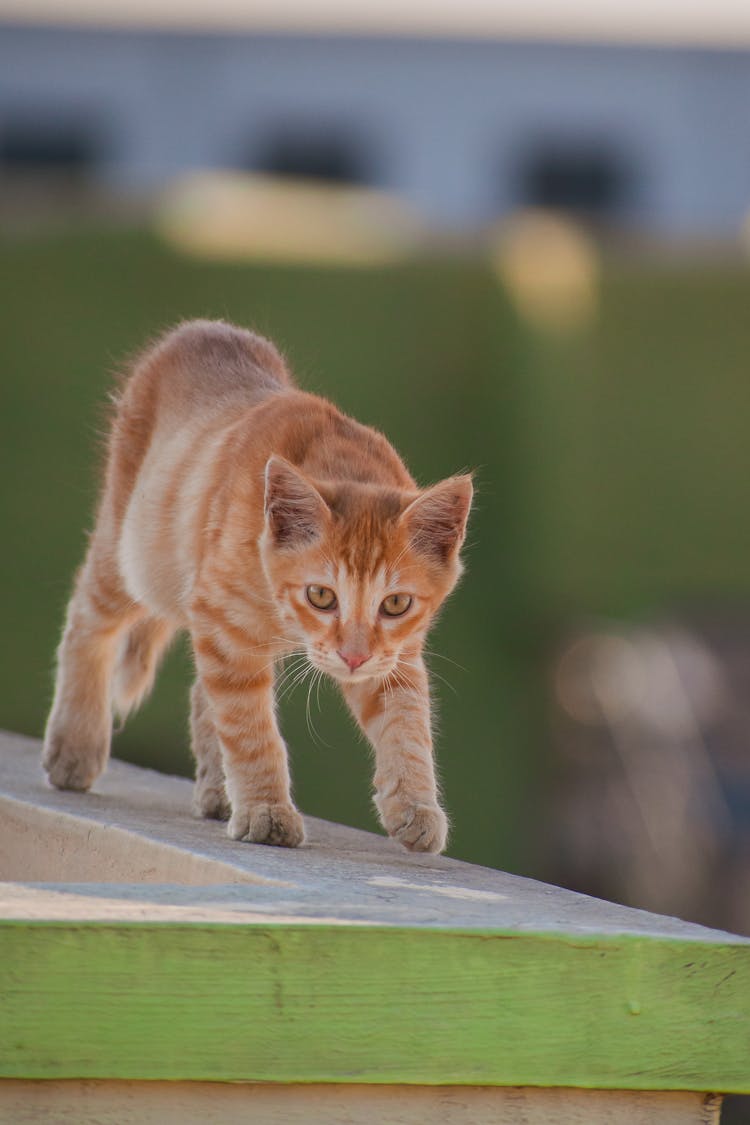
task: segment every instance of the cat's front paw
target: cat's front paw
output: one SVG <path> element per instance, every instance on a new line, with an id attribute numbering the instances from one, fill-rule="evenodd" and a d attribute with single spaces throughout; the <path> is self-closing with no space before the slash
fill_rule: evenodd
<path id="1" fill-rule="evenodd" d="M 305 839 L 303 818 L 292 804 L 258 804 L 247 809 L 234 811 L 227 827 L 230 838 L 254 843 L 285 847 L 298 847 Z"/>
<path id="2" fill-rule="evenodd" d="M 402 806 L 397 810 L 384 811 L 384 824 L 389 835 L 398 841 L 409 851 L 419 852 L 440 853 L 446 847 L 448 832 L 448 820 L 442 809 L 437 805 L 416 803 Z"/>

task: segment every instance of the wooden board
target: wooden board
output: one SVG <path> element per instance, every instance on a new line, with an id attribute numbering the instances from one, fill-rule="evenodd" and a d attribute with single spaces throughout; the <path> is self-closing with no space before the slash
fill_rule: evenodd
<path id="1" fill-rule="evenodd" d="M 750 1091 L 750 945 L 666 939 L 371 926 L 255 924 L 58 923 L 7 921 L 0 924 L 1 1076 L 32 1078 L 86 1077 L 301 1082 L 570 1086 L 651 1090 Z"/>
<path id="2" fill-rule="evenodd" d="M 219 1121 L 224 1125 L 374 1125 L 425 1125 L 425 1121 L 448 1125 L 580 1125 L 718 1125 L 721 1098 L 690 1093 L 642 1093 L 553 1089 L 507 1088 L 348 1086 L 282 1086 L 205 1083 L 38 1081 L 0 1080 L 0 1120 L 18 1125 L 202 1125 Z"/>

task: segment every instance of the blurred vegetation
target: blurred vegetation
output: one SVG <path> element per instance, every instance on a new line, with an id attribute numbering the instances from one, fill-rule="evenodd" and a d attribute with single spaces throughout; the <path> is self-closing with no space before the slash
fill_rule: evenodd
<path id="1" fill-rule="evenodd" d="M 750 458 L 747 437 L 750 274 L 739 266 L 704 268 L 609 265 L 603 273 L 598 314 L 588 328 L 565 335 L 532 331 L 519 321 L 487 262 L 429 257 L 376 270 L 207 263 L 180 256 L 146 232 L 90 229 L 2 239 L 0 243 L 3 486 L 0 519 L 6 537 L 0 565 L 2 617 L 0 725 L 40 735 L 51 693 L 53 655 L 74 570 L 81 559 L 96 496 L 97 445 L 106 425 L 106 395 L 124 358 L 169 324 L 194 316 L 222 317 L 253 327 L 281 343 L 302 386 L 331 397 L 346 411 L 386 432 L 423 484 L 470 466 L 478 470 L 479 495 L 467 552 L 468 574 L 431 638 L 436 679 L 440 768 L 453 827 L 452 855 L 531 874 L 544 871 L 544 661 L 548 643 L 561 623 L 584 614 L 631 614 L 676 602 L 748 598 L 750 530 L 745 494 Z M 369 753 L 328 688 L 311 708 L 317 737 L 306 726 L 304 690 L 282 710 L 298 802 L 306 813 L 371 828 Z M 191 662 L 184 646 L 171 654 L 152 700 L 114 741 L 116 755 L 165 770 L 188 773 L 187 694 Z"/>

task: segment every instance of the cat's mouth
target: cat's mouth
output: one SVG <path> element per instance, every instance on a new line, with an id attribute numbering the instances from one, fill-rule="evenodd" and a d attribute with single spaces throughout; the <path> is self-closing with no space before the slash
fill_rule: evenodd
<path id="1" fill-rule="evenodd" d="M 313 666 L 327 674 L 343 685 L 351 685 L 374 679 L 381 679 L 388 675 L 393 669 L 395 662 L 389 659 L 371 659 L 355 669 L 348 668 L 338 655 L 331 657 L 325 657 L 308 655 L 308 659 Z"/>

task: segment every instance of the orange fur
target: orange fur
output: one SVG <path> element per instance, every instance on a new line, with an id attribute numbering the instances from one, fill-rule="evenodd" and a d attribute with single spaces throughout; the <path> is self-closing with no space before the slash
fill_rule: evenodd
<path id="1" fill-rule="evenodd" d="M 447 821 L 439 805 L 433 764 L 428 682 L 420 650 L 434 615 L 460 576 L 459 554 L 471 501 L 471 478 L 459 475 L 421 492 L 385 437 L 345 416 L 330 403 L 296 388 L 275 346 L 257 335 L 223 323 L 196 320 L 165 335 L 137 361 L 119 399 L 109 438 L 107 465 L 96 525 L 71 600 L 59 653 L 55 697 L 45 736 L 44 765 L 54 786 L 87 790 L 105 766 L 109 750 L 112 708 L 125 715 L 150 689 L 161 653 L 176 629 L 190 630 L 198 673 L 190 704 L 193 746 L 197 764 L 195 808 L 199 815 L 228 818 L 230 837 L 293 847 L 303 840 L 303 821 L 292 803 L 286 751 L 275 720 L 274 664 L 289 654 L 336 679 L 376 753 L 375 800 L 386 831 L 413 850 L 439 851 L 446 845 Z M 327 609 L 313 603 L 312 598 L 335 600 Z M 385 609 L 395 604 L 404 616 L 389 616 Z"/>

